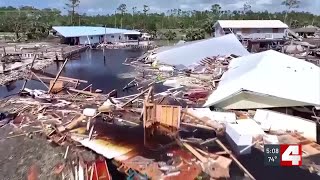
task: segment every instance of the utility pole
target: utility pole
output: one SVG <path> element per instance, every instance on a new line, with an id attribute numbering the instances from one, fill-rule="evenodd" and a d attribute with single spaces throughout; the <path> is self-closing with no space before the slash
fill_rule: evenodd
<path id="1" fill-rule="evenodd" d="M 106 24 L 105 26 L 105 32 L 104 39 L 104 43 L 106 43 Z"/>

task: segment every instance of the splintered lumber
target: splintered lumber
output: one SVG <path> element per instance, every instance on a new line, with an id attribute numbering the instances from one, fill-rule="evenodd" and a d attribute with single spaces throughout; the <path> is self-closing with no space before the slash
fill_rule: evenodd
<path id="1" fill-rule="evenodd" d="M 90 141 L 93 133 L 94 127 L 94 126 L 93 124 L 92 126 L 89 133 L 89 139 Z"/>
<path id="2" fill-rule="evenodd" d="M 187 116 L 191 116 L 190 117 L 202 122 L 207 126 L 208 126 L 215 129 L 217 131 L 221 131 L 222 129 L 222 127 L 219 127 L 210 123 L 206 120 L 204 120 L 195 116 L 194 115 L 190 113 L 185 110 L 182 110 L 182 113 L 186 114 Z"/>
<path id="3" fill-rule="evenodd" d="M 141 96 L 148 91 L 149 91 L 150 87 L 149 89 L 147 89 L 143 91 L 128 101 L 124 104 L 121 106 L 123 107 L 127 106 L 129 104 L 133 101 L 140 97 Z"/>
<path id="4" fill-rule="evenodd" d="M 79 93 L 92 96 L 96 97 L 101 95 L 101 94 L 89 92 L 89 91 L 78 90 L 73 88 L 68 88 L 68 90 L 78 93 Z"/>
<path id="5" fill-rule="evenodd" d="M 81 90 L 84 91 L 90 87 L 92 87 L 92 84 L 91 84 L 86 87 Z M 80 93 L 79 91 L 78 93 L 73 96 L 73 98 L 77 97 Z"/>
<path id="6" fill-rule="evenodd" d="M 237 159 L 225 146 L 219 139 L 215 139 L 215 141 L 224 151 L 228 153 L 230 157 L 237 165 L 240 169 L 250 177 L 250 179 L 255 180 L 255 179 L 251 173 L 240 163 Z"/>
<path id="7" fill-rule="evenodd" d="M 34 57 L 31 64 L 30 68 L 30 72 L 33 67 L 35 60 L 36 60 L 36 56 L 34 56 Z M 28 80 L 27 78 L 24 82 L 24 83 L 21 89 L 21 92 L 24 90 Z M 6 55 L 5 51 L 5 47 L 4 50 L 4 52 Z"/>
<path id="8" fill-rule="evenodd" d="M 61 75 L 58 79 L 58 80 L 71 83 L 76 83 L 74 84 L 79 83 L 88 83 L 88 81 L 77 79 L 70 78 L 72 79 L 70 79 L 66 77 L 61 77 Z M 44 80 L 54 80 L 55 78 L 43 76 L 40 76 L 38 77 Z"/>
<path id="9" fill-rule="evenodd" d="M 81 115 L 79 118 L 75 119 L 68 124 L 65 128 L 67 130 L 69 130 L 75 128 L 79 123 L 83 121 L 86 117 L 85 115 Z"/>
<path id="10" fill-rule="evenodd" d="M 38 79 L 48 90 L 49 88 L 47 85 L 47 84 L 44 83 L 35 73 L 31 71 L 32 75 Z"/>
<path id="11" fill-rule="evenodd" d="M 189 126 L 192 127 L 204 129 L 209 130 L 213 130 L 214 132 L 215 129 L 211 127 L 199 124 L 195 124 L 189 123 L 181 122 L 181 125 Z"/>
<path id="12" fill-rule="evenodd" d="M 145 100 L 147 101 L 145 102 L 149 102 L 149 98 L 151 94 L 152 96 L 153 87 L 150 87 Z M 150 99 L 153 101 L 153 98 Z"/>
<path id="13" fill-rule="evenodd" d="M 182 143 L 184 146 L 186 148 L 196 157 L 203 163 L 205 163 L 209 160 L 208 159 L 202 156 L 198 151 L 188 144 L 186 143 Z"/>
<path id="14" fill-rule="evenodd" d="M 139 91 L 143 89 L 143 88 L 147 88 L 147 89 L 151 86 L 156 83 L 156 81 L 152 81 L 152 82 L 147 85 L 148 86 L 143 87 L 139 87 L 137 90 Z"/>
<path id="15" fill-rule="evenodd" d="M 57 93 L 63 90 L 64 86 L 64 85 L 63 81 L 57 80 L 59 81 L 55 81 L 57 82 L 53 85 L 53 81 L 50 81 L 50 84 L 51 92 L 56 93 Z"/>
<path id="16" fill-rule="evenodd" d="M 64 156 L 64 159 L 66 159 L 69 151 L 69 147 L 71 146 L 67 146 Z"/>
<path id="17" fill-rule="evenodd" d="M 50 93 L 55 84 L 59 77 L 63 69 L 67 63 L 69 59 L 67 57 L 64 63 L 61 67 L 54 80 L 52 84 L 52 85 L 48 91 L 48 93 Z"/>

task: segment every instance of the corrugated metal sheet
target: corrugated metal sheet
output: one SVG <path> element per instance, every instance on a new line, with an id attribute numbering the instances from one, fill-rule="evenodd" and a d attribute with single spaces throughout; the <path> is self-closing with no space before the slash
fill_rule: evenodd
<path id="1" fill-rule="evenodd" d="M 58 32 L 61 35 L 65 37 L 72 37 L 91 36 L 108 34 L 140 34 L 140 32 L 132 30 L 121 29 L 115 28 L 93 27 L 95 26 L 53 26 L 52 28 Z"/>
<path id="2" fill-rule="evenodd" d="M 269 51 L 267 51 L 238 58 L 232 60 L 229 66 L 229 70 L 223 74 L 219 86 L 209 97 L 204 106 L 215 106 L 224 108 L 228 105 L 251 99 L 244 96 L 240 97 L 236 97 L 242 92 L 252 92 L 259 96 L 264 97 L 261 99 L 269 99 L 265 106 L 274 107 L 281 101 L 283 100 L 289 104 L 282 104 L 281 107 L 290 107 L 299 104 L 303 106 L 311 105 L 316 106 L 320 106 L 320 68 L 313 64 L 269 49 Z M 241 103 L 241 107 L 234 107 L 231 109 L 249 109 L 248 103 Z M 226 103 L 228 101 L 231 103 Z"/>
<path id="3" fill-rule="evenodd" d="M 279 20 L 220 20 L 215 24 L 221 24 L 219 25 L 223 28 L 288 28 L 288 25 Z"/>
<path id="4" fill-rule="evenodd" d="M 186 43 L 173 46 L 167 49 L 163 49 L 159 52 L 151 56 L 156 61 L 163 64 L 174 65 L 178 66 L 179 65 L 186 67 L 199 62 L 204 58 L 209 57 L 221 55 L 219 56 L 223 56 L 233 54 L 240 56 L 248 55 L 249 53 L 242 45 L 234 34 L 230 34 L 224 36 L 202 40 L 191 42 L 186 42 Z"/>

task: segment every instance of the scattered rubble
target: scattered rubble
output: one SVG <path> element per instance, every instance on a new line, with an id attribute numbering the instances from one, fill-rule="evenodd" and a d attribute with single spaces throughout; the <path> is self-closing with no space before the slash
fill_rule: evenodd
<path id="1" fill-rule="evenodd" d="M 251 55 L 245 51 L 239 54 L 232 52 L 218 54 L 222 52 L 200 53 L 201 57 L 192 56 L 182 68 L 178 67 L 181 63 L 163 63 L 161 53 L 171 54 L 170 58 L 175 58 L 173 52 L 185 52 L 184 48 L 200 42 L 178 44 L 169 48 L 162 48 L 150 51 L 138 58 L 127 59 L 123 64 L 135 67 L 137 75 L 122 90 L 134 88 L 139 93 L 117 98 L 117 91 L 113 90 L 107 94 L 98 89 L 93 90 L 91 84 L 82 89 L 78 89 L 80 83 L 88 83 L 87 81 L 59 76 L 68 59 L 66 60 L 55 78 L 49 78 L 29 68 L 28 72 L 45 84 L 49 91 L 32 90 L 23 87 L 19 96 L 3 99 L 0 105 L 3 112 L 0 121 L 2 126 L 12 126 L 18 129 L 33 127 L 46 136 L 49 142 L 65 147 L 64 159 L 68 157 L 72 149 L 82 146 L 104 157 L 90 162 L 85 161 L 80 157 L 70 166 L 69 174 L 63 176 L 72 176 L 76 179 L 96 179 L 101 176 L 105 179 L 111 179 L 106 159 L 112 161 L 115 166 L 129 178 L 150 179 L 192 179 L 208 177 L 212 179 L 230 178 L 231 165 L 236 165 L 247 178 L 256 179 L 236 157 L 246 154 L 250 155 L 253 149 L 264 151 L 264 146 L 270 144 L 302 144 L 303 154 L 303 168 L 313 173 L 320 173 L 320 166 L 312 161 L 312 156 L 320 153 L 316 129 L 320 114 L 318 101 L 320 89 L 319 84 L 319 67 L 307 62 L 273 51 L 268 51 Z M 59 164 L 54 172 L 61 175 L 67 164 Z M 156 90 L 158 84 L 167 85 L 166 89 L 162 91 Z M 200 137 L 192 136 L 195 131 L 206 132 Z M 15 135 L 29 136 L 35 131 Z M 207 147 L 214 144 L 214 150 Z M 239 99 L 241 93 L 245 94 Z"/>

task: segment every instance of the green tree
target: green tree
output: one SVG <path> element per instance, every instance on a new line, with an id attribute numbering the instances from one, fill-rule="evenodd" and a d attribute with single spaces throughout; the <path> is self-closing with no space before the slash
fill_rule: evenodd
<path id="1" fill-rule="evenodd" d="M 133 8 L 132 6 L 132 29 L 136 28 L 135 27 L 135 23 L 134 23 L 136 11 L 137 9 L 138 8 L 134 6 Z"/>
<path id="2" fill-rule="evenodd" d="M 67 0 L 70 2 L 65 4 L 67 8 L 69 13 L 71 15 L 71 19 L 70 22 L 73 26 L 74 25 L 74 21 L 75 11 L 76 13 L 75 8 L 78 7 L 80 4 L 80 0 Z"/>
<path id="3" fill-rule="evenodd" d="M 148 23 L 148 26 L 145 28 L 147 28 L 147 32 L 153 36 L 155 39 L 157 36 L 157 26 L 155 22 L 151 22 L 153 23 Z"/>
<path id="4" fill-rule="evenodd" d="M 243 13 L 246 14 L 249 12 L 251 12 L 251 7 L 252 9 L 251 3 L 248 1 L 244 3 L 243 8 Z"/>
<path id="5" fill-rule="evenodd" d="M 213 21 L 211 18 L 209 18 L 203 23 L 202 28 L 205 32 L 211 36 L 212 36 L 214 22 Z"/>
<path id="6" fill-rule="evenodd" d="M 167 40 L 168 40 L 168 45 L 170 40 L 171 41 L 175 39 L 177 35 L 176 32 L 172 31 L 173 30 L 169 30 L 165 32 L 164 35 Z"/>
<path id="7" fill-rule="evenodd" d="M 219 4 L 215 4 L 211 6 L 211 12 L 212 12 L 214 16 L 219 17 L 221 12 L 221 6 Z"/>
<path id="8" fill-rule="evenodd" d="M 186 40 L 191 41 L 204 39 L 205 37 L 205 31 L 202 29 L 188 29 L 186 35 Z"/>
<path id="9" fill-rule="evenodd" d="M 300 1 L 298 0 L 284 0 L 282 3 L 282 5 L 286 6 L 287 8 L 286 14 L 285 15 L 284 22 L 286 22 L 288 14 L 288 13 L 291 9 L 298 8 L 300 3 Z"/>
<path id="10" fill-rule="evenodd" d="M 123 4 L 119 5 L 120 6 L 116 9 L 121 13 L 121 21 L 120 19 L 121 23 L 120 21 L 121 25 L 121 29 L 123 26 L 123 19 L 125 12 L 126 14 L 127 8 L 126 4 Z"/>
<path id="11" fill-rule="evenodd" d="M 147 16 L 148 18 L 147 14 L 150 9 L 149 6 L 145 5 L 143 5 L 144 19 L 144 29 L 146 29 L 146 26 Z"/>

